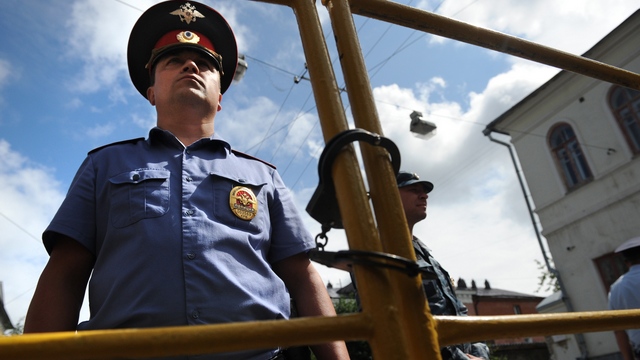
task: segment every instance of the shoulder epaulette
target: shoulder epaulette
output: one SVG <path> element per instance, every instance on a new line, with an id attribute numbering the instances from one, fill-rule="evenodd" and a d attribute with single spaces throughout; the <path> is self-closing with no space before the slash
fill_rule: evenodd
<path id="1" fill-rule="evenodd" d="M 255 160 L 265 164 L 268 166 L 274 168 L 272 169 L 276 169 L 276 166 L 270 163 L 263 160 L 250 155 L 236 150 L 231 150 L 235 155 L 239 156 L 253 160 Z"/>
<path id="2" fill-rule="evenodd" d="M 91 154 L 104 148 L 116 145 L 130 143 L 135 143 L 142 140 L 146 140 L 145 139 L 144 137 L 138 137 L 140 138 L 131 139 L 127 140 L 119 141 L 101 146 L 90 151 L 89 152 L 88 154 Z"/>

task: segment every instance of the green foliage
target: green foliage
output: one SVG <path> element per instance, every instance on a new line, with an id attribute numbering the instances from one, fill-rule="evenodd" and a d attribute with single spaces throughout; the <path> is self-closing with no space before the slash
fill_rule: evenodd
<path id="1" fill-rule="evenodd" d="M 537 278 L 539 279 L 538 286 L 537 290 L 535 290 L 536 293 L 540 292 L 543 287 L 545 292 L 550 290 L 554 292 L 560 291 L 560 286 L 557 278 L 555 273 L 549 271 L 549 269 L 543 263 L 538 260 L 533 260 L 537 263 L 539 271 L 541 269 L 541 275 Z"/>
<path id="2" fill-rule="evenodd" d="M 489 356 L 489 360 L 508 360 L 508 356 L 503 354 L 497 353 L 496 351 L 496 347 L 494 343 L 490 341 L 486 343 L 489 348 L 490 352 Z"/>
<path id="3" fill-rule="evenodd" d="M 7 336 L 19 335 L 23 333 L 24 327 L 24 318 L 22 318 L 15 326 L 13 329 L 9 329 L 4 332 L 4 335 Z"/>
<path id="4" fill-rule="evenodd" d="M 369 344 L 365 341 L 347 341 L 346 343 L 347 349 L 352 360 L 372 360 L 372 355 L 371 350 Z M 337 314 L 343 314 L 354 313 L 359 312 L 358 304 L 354 298 L 340 298 L 337 303 L 333 302 Z"/>
<path id="5" fill-rule="evenodd" d="M 336 311 L 337 314 L 342 314 L 355 313 L 359 312 L 358 304 L 354 298 L 340 298 L 337 303 L 335 301 L 334 303 L 334 307 Z"/>

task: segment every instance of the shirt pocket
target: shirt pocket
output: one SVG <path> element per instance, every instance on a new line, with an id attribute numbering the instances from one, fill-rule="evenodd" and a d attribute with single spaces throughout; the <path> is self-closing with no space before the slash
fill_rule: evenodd
<path id="1" fill-rule="evenodd" d="M 110 185 L 110 206 L 109 215 L 113 226 L 117 228 L 125 227 L 135 223 L 143 219 L 159 217 L 163 215 L 168 211 L 170 196 L 169 184 L 170 178 L 170 171 L 165 169 L 137 169 L 119 174 L 109 179 Z"/>
<path id="2" fill-rule="evenodd" d="M 438 285 L 437 280 L 429 279 L 423 279 L 423 287 L 427 298 L 431 307 L 440 306 L 444 296 Z M 417 262 L 421 270 L 426 272 L 434 276 L 434 277 L 438 277 L 438 274 L 435 270 L 434 266 L 423 259 L 419 259 Z M 435 310 L 431 308 L 432 312 Z"/>
<path id="3" fill-rule="evenodd" d="M 269 210 L 266 199 L 266 195 L 263 190 L 265 183 L 259 181 L 222 176 L 218 174 L 210 174 L 212 182 L 214 198 L 212 211 L 215 216 L 215 220 L 234 229 L 253 234 L 257 234 L 270 230 L 266 228 Z M 244 202 L 251 211 L 243 211 L 241 202 Z"/>

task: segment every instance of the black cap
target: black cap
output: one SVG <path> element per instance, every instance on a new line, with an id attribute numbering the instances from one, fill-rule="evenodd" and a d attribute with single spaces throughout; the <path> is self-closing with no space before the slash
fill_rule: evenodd
<path id="1" fill-rule="evenodd" d="M 396 178 L 398 187 L 399 188 L 407 186 L 418 183 L 422 184 L 424 187 L 427 194 L 433 190 L 434 186 L 431 182 L 424 180 L 420 180 L 417 174 L 404 171 L 399 171 Z"/>
<path id="2" fill-rule="evenodd" d="M 232 30 L 227 22 L 217 11 L 206 5 L 193 1 L 165 1 L 151 7 L 143 13 L 134 26 L 130 35 L 128 46 L 128 64 L 130 77 L 137 90 L 146 98 L 146 93 L 150 83 L 150 70 L 156 60 L 169 49 L 184 48 L 199 50 L 211 57 L 214 63 L 218 64 L 221 75 L 221 93 L 225 92 L 232 82 L 237 64 L 238 55 L 235 37 Z"/>

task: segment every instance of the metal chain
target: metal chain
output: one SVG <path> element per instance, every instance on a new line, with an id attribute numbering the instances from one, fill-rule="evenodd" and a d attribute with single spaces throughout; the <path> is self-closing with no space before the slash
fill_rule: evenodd
<path id="1" fill-rule="evenodd" d="M 332 226 L 328 224 L 322 224 L 321 227 L 321 233 L 317 234 L 315 238 L 316 245 L 316 249 L 320 251 L 324 251 L 325 247 L 328 243 L 328 239 L 327 232 L 331 230 Z M 324 239 L 324 242 L 321 242 L 320 239 Z"/>

